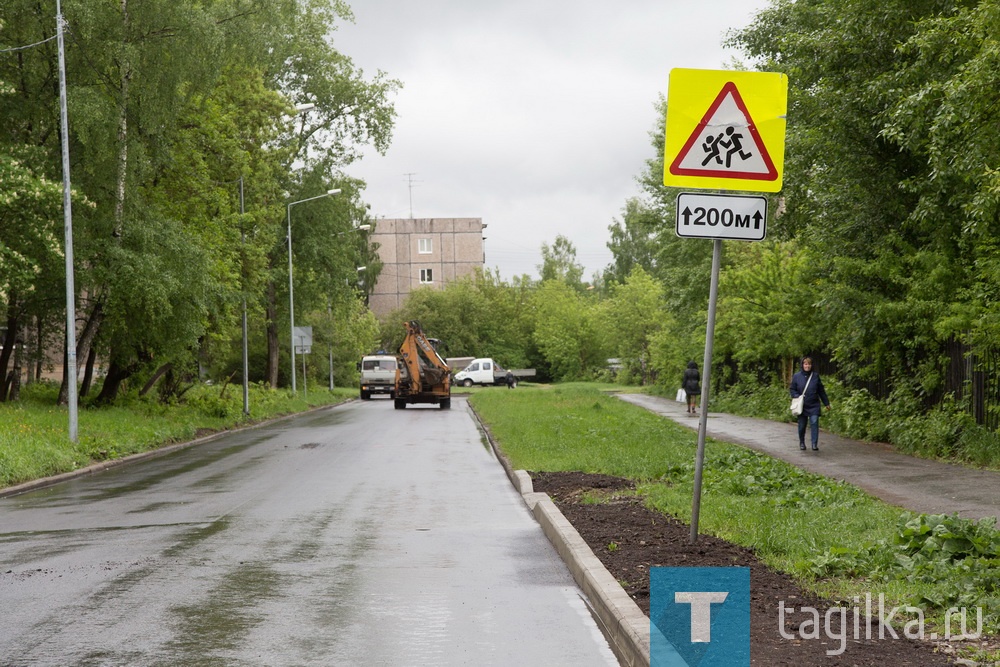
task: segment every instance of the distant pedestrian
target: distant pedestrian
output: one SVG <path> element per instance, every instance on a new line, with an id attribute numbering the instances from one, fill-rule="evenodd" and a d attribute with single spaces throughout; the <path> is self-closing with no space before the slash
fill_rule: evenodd
<path id="1" fill-rule="evenodd" d="M 802 413 L 798 416 L 798 433 L 800 450 L 806 450 L 805 437 L 807 425 L 811 427 L 811 445 L 813 451 L 818 451 L 819 425 L 819 419 L 823 405 L 829 410 L 831 405 L 818 372 L 814 371 L 811 357 L 803 357 L 801 364 L 802 370 L 794 375 L 791 382 L 790 393 L 792 398 L 804 396 Z"/>
<path id="2" fill-rule="evenodd" d="M 697 365 L 694 361 L 690 361 L 683 373 L 682 386 L 687 396 L 687 412 L 692 415 L 696 414 L 696 405 L 701 394 L 700 381 L 700 376 Z"/>
<path id="3" fill-rule="evenodd" d="M 509 390 L 515 388 L 517 383 L 515 375 L 511 371 L 507 371 L 505 378 L 506 385 Z"/>

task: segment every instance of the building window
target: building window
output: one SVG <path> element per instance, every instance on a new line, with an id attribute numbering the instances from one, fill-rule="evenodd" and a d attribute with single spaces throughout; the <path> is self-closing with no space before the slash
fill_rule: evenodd
<path id="1" fill-rule="evenodd" d="M 433 253 L 433 244 L 431 238 L 419 238 L 418 241 L 418 254 L 429 254 Z"/>
<path id="2" fill-rule="evenodd" d="M 428 284 L 433 283 L 432 269 L 428 268 L 429 269 L 420 269 L 420 282 L 423 284 Z"/>

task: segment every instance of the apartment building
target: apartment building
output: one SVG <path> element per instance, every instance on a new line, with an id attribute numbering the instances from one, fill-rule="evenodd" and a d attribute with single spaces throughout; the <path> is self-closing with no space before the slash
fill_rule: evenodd
<path id="1" fill-rule="evenodd" d="M 476 268 L 483 268 L 485 261 L 483 231 L 486 227 L 481 218 L 431 218 L 427 219 L 378 219 L 370 239 L 379 244 L 378 255 L 384 266 L 369 299 L 369 307 L 379 318 L 399 308 L 411 290 L 423 286 L 439 287 L 462 276 L 472 274 Z"/>

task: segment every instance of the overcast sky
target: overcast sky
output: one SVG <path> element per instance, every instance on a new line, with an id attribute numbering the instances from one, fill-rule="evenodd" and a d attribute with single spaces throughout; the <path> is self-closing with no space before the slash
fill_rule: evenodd
<path id="1" fill-rule="evenodd" d="M 413 217 L 479 217 L 486 223 L 486 267 L 499 269 L 505 280 L 524 273 L 537 278 L 542 246 L 562 234 L 573 242 L 587 279 L 611 262 L 608 227 L 620 215 L 627 198 L 640 194 L 635 180 L 654 153 L 649 134 L 657 123 L 656 99 L 667 92 L 669 71 L 674 68 L 724 69 L 737 54 L 720 46 L 727 30 L 747 26 L 755 13 L 769 4 L 767 0 L 623 0 L 613 3 L 590 0 L 356 0 L 350 1 L 356 23 L 341 25 L 333 35 L 334 45 L 370 77 L 381 69 L 404 84 L 394 103 L 398 115 L 391 146 L 385 157 L 371 151 L 346 171 L 368 183 L 364 196 L 376 218 L 404 218 Z"/>

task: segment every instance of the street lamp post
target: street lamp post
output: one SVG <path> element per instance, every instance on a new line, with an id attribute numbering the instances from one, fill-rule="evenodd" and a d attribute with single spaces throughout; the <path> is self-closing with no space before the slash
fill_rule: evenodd
<path id="1" fill-rule="evenodd" d="M 329 314 L 331 325 L 331 337 L 329 345 L 329 389 L 332 393 L 334 389 L 333 360 L 333 346 L 332 341 L 333 323 L 332 296 L 329 305 Z"/>
<path id="2" fill-rule="evenodd" d="M 242 371 L 243 413 L 245 417 L 250 415 L 249 403 L 248 366 L 248 329 L 247 306 L 245 278 L 245 224 L 244 183 L 242 174 L 239 179 L 240 219 L 241 241 L 241 281 L 242 303 Z"/>
<path id="3" fill-rule="evenodd" d="M 69 418 L 68 429 L 69 440 L 73 443 L 78 443 L 78 404 L 75 295 L 70 170 L 65 55 L 63 18 L 60 0 L 56 0 L 56 15 L 60 111 L 60 129 L 63 182 L 63 197 L 65 254 L 66 332 L 66 366 L 64 370 L 67 380 L 67 398 Z"/>
<path id="4" fill-rule="evenodd" d="M 291 202 L 287 204 L 287 234 L 289 269 L 289 290 L 290 312 L 290 337 L 292 381 L 292 388 L 293 394 L 297 393 L 296 380 L 295 355 L 294 324 L 294 298 L 293 275 L 292 243 L 291 228 L 291 207 L 295 205 L 333 195 L 341 193 L 339 188 L 329 190 L 325 193 L 320 195 Z"/>

